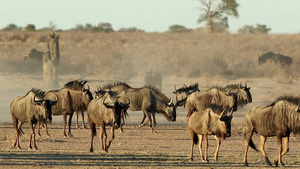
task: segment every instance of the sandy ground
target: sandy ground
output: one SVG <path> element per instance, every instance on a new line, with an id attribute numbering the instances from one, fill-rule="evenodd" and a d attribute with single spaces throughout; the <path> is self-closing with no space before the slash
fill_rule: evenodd
<path id="1" fill-rule="evenodd" d="M 124 133 L 116 132 L 115 140 L 113 141 L 108 153 L 104 153 L 100 151 L 100 144 L 98 136 L 94 138 L 94 153 L 89 153 L 90 141 L 90 129 L 75 129 L 74 118 L 72 128 L 73 138 L 63 138 L 62 116 L 57 116 L 53 118 L 53 123 L 49 125 L 49 131 L 52 136 L 47 138 L 43 130 L 41 137 L 37 135 L 37 145 L 39 149 L 35 151 L 26 150 L 29 136 L 29 128 L 27 124 L 24 125 L 24 131 L 25 135 L 21 138 L 21 150 L 13 149 L 12 144 L 15 136 L 15 132 L 13 128 L 9 108 L 9 104 L 15 97 L 24 95 L 33 87 L 38 87 L 42 86 L 42 78 L 38 76 L 34 79 L 32 75 L 14 74 L 0 74 L 1 93 L 0 100 L 0 168 L 26 168 L 30 167 L 35 168 L 99 168 L 99 166 L 107 168 L 140 168 L 144 167 L 155 168 L 192 168 L 196 167 L 213 168 L 239 168 L 244 167 L 242 163 L 244 152 L 243 138 L 242 133 L 243 119 L 246 112 L 253 107 L 257 106 L 270 104 L 277 96 L 291 93 L 298 94 L 299 88 L 300 80 L 289 81 L 285 83 L 270 79 L 238 79 L 230 80 L 221 78 L 208 79 L 210 78 L 193 78 L 163 77 L 163 87 L 162 92 L 174 100 L 175 98 L 172 92 L 175 84 L 179 88 L 184 84 L 189 85 L 193 83 L 199 83 L 200 90 L 205 90 L 214 85 L 219 85 L 223 86 L 235 83 L 246 82 L 251 88 L 253 102 L 235 112 L 233 120 L 232 137 L 225 139 L 222 143 L 219 155 L 219 161 L 213 161 L 213 155 L 216 145 L 213 135 L 209 137 L 209 157 L 210 163 L 202 163 L 199 158 L 199 152 L 197 147 L 194 152 L 195 161 L 189 161 L 190 145 L 190 136 L 186 129 L 186 110 L 182 108 L 178 108 L 177 115 L 178 117 L 176 122 L 168 123 L 164 117 L 157 115 L 158 125 L 154 128 L 158 133 L 151 133 L 148 126 L 141 128 L 137 127 L 142 117 L 142 112 L 133 112 L 129 111 L 129 117 L 126 122 Z M 127 82 L 133 87 L 140 87 L 144 84 L 143 77 L 138 77 L 130 79 L 110 78 L 109 79 L 93 75 L 95 76 L 86 76 L 92 91 L 96 90 L 96 86 L 120 80 Z M 300 154 L 297 148 L 300 146 L 299 137 L 293 137 L 290 140 L 290 152 L 282 158 L 287 168 L 300 168 Z M 258 153 L 253 150 L 249 150 L 249 168 L 269 168 L 264 162 L 261 153 Z M 277 150 L 276 138 L 269 138 L 266 145 L 266 150 L 271 161 L 276 160 Z M 61 82 L 61 86 L 68 81 L 83 77 L 78 75 L 60 77 Z M 257 145 L 259 141 L 257 136 L 254 136 L 254 143 Z M 108 128 L 108 134 L 110 137 L 109 126 Z"/>

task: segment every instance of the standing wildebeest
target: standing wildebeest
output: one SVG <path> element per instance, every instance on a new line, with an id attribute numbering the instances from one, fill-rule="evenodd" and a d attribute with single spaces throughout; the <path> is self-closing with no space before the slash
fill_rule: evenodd
<path id="1" fill-rule="evenodd" d="M 170 101 L 169 103 L 163 100 L 152 90 L 148 88 L 140 88 L 136 89 L 134 88 L 130 88 L 119 94 L 126 97 L 130 100 L 130 105 L 129 110 L 134 111 L 143 111 L 147 118 L 147 120 L 139 125 L 141 127 L 145 126 L 149 121 L 151 131 L 154 132 L 153 128 L 152 127 L 152 123 L 151 114 L 153 114 L 156 112 L 161 113 L 170 121 L 176 121 L 176 110 L 175 110 L 171 100 Z"/>
<path id="2" fill-rule="evenodd" d="M 256 107 L 252 109 L 246 114 L 245 119 L 244 133 L 245 135 L 245 149 L 244 162 L 245 166 L 248 166 L 247 157 L 247 153 L 249 145 L 253 149 L 257 150 L 251 138 L 254 132 L 260 134 L 260 144 L 259 148 L 263 155 L 267 164 L 271 166 L 272 165 L 267 156 L 264 147 L 267 137 L 276 136 L 278 145 L 278 156 L 275 162 L 276 166 L 280 165 L 283 166 L 282 160 L 282 156 L 289 151 L 289 138 L 291 133 L 300 133 L 300 114 L 299 105 L 300 97 L 296 97 L 291 95 L 278 98 L 277 100 L 270 105 L 263 107 Z M 282 139 L 284 140 L 285 148 L 282 153 Z"/>
<path id="3" fill-rule="evenodd" d="M 88 82 L 85 80 L 75 80 L 67 83 L 64 87 L 71 89 L 75 91 L 83 91 L 81 92 L 71 92 L 71 96 L 72 100 L 73 110 L 75 111 L 76 119 L 76 128 L 79 128 L 78 121 L 78 117 L 79 117 L 78 113 L 80 112 L 82 117 L 82 127 L 85 128 L 86 128 L 84 121 L 84 113 L 86 110 L 89 103 L 93 98 L 91 91 L 90 93 L 90 88 L 86 89 L 85 89 L 84 85 Z"/>
<path id="4" fill-rule="evenodd" d="M 151 69 L 145 76 L 145 85 L 151 85 L 157 87 L 161 90 L 162 90 L 162 77 L 160 73 L 155 72 Z"/>
<path id="5" fill-rule="evenodd" d="M 207 108 L 211 108 L 215 113 L 220 114 L 225 108 L 226 110 L 227 111 L 223 114 L 227 116 L 227 112 L 230 111 L 232 112 L 237 110 L 237 95 L 234 93 L 220 91 L 219 89 L 210 89 L 209 91 L 203 92 L 195 92 L 193 93 L 188 96 L 186 101 L 188 112 L 187 114 L 187 118 L 190 117 L 193 112 L 203 110 Z"/>
<path id="6" fill-rule="evenodd" d="M 124 99 L 125 98 L 129 98 L 130 102 L 135 105 L 134 106 L 139 108 L 134 108 L 137 110 L 133 110 L 133 108 L 131 104 L 130 106 L 129 110 L 136 111 L 143 110 L 144 112 L 144 116 L 141 123 L 140 122 L 140 126 L 143 126 L 144 119 L 146 118 L 148 113 L 147 114 L 144 110 L 151 108 L 151 110 L 147 110 L 147 112 L 150 112 L 150 116 L 152 114 L 154 120 L 154 124 L 156 124 L 155 113 L 156 112 L 161 113 L 170 121 L 170 116 L 174 116 L 171 119 L 172 121 L 176 120 L 176 110 L 174 105 L 171 99 L 167 98 L 160 90 L 152 86 L 147 86 L 140 88 L 133 88 L 127 84 L 122 82 L 118 82 L 116 83 L 107 85 L 101 88 L 101 90 L 99 87 L 97 92 L 96 90 L 96 98 L 100 97 L 107 92 L 112 92 L 115 94 L 120 94 L 121 92 L 130 91 L 132 100 L 136 101 L 133 103 L 132 102 L 128 96 L 124 93 L 125 95 Z M 164 103 L 172 113 L 170 114 L 165 111 L 161 111 L 162 107 L 159 108 L 158 111 L 152 109 L 155 109 L 157 102 L 153 103 L 153 101 L 149 101 L 147 103 L 147 99 L 151 100 L 152 95 L 156 95 L 152 98 L 158 97 L 160 101 L 158 102 Z M 142 93 L 146 93 L 145 97 Z M 134 97 L 132 94 L 135 92 Z M 150 105 L 152 106 L 148 107 L 146 107 Z M 121 126 L 121 131 L 122 129 L 122 124 Z M 138 99 L 142 99 L 143 100 L 138 100 Z"/>
<path id="7" fill-rule="evenodd" d="M 177 90 L 175 85 L 174 87 L 175 91 L 172 92 L 176 95 L 176 99 L 175 108 L 177 108 L 177 106 L 183 107 L 181 106 L 185 107 L 187 97 L 192 93 L 196 92 L 200 92 L 200 89 L 198 87 L 198 83 L 196 83 L 194 84 L 189 86 L 189 87 L 185 85 L 186 86 L 178 89 Z"/>
<path id="8" fill-rule="evenodd" d="M 10 109 L 14 126 L 16 130 L 16 138 L 13 145 L 15 147 L 17 144 L 17 148 L 21 149 L 20 148 L 19 140 L 19 136 L 22 132 L 22 131 L 21 127 L 23 123 L 27 123 L 28 121 L 31 131 L 31 132 L 28 145 L 29 149 L 32 149 L 31 142 L 32 138 L 33 140 L 33 149 L 37 149 L 35 138 L 35 134 L 34 130 L 35 126 L 33 126 L 33 124 L 37 124 L 38 121 L 45 123 L 53 121 L 52 120 L 52 113 L 51 106 L 55 105 L 59 99 L 57 95 L 51 94 L 55 96 L 55 101 L 47 99 L 44 99 L 45 93 L 45 92 L 39 89 L 31 89 L 26 95 L 22 97 L 18 97 L 13 100 L 10 105 Z M 40 100 L 36 100 L 37 97 Z"/>
<path id="9" fill-rule="evenodd" d="M 93 138 L 96 134 L 96 124 L 100 126 L 100 138 L 101 142 L 102 150 L 107 152 L 110 145 L 114 138 L 114 129 L 120 127 L 121 116 L 125 114 L 127 110 L 130 103 L 126 104 L 118 101 L 114 98 L 112 98 L 108 93 L 104 95 L 104 96 L 97 99 L 93 99 L 90 103 L 87 108 L 88 119 L 90 124 L 91 132 L 91 144 L 90 151 L 93 152 Z M 107 125 L 111 125 L 111 138 L 108 144 L 106 144 L 106 140 L 107 136 L 105 126 Z"/>
<path id="10" fill-rule="evenodd" d="M 211 89 L 215 88 L 220 90 L 224 92 L 230 90 L 230 92 L 235 93 L 236 93 L 237 97 L 237 105 L 240 107 L 242 107 L 246 105 L 247 104 L 252 102 L 252 96 L 250 92 L 250 87 L 247 87 L 247 85 L 245 82 L 245 86 L 243 86 L 240 84 L 231 84 L 224 87 L 218 86 L 213 86 Z"/>
<path id="11" fill-rule="evenodd" d="M 218 160 L 218 155 L 219 149 L 221 142 L 220 138 L 224 139 L 231 136 L 231 126 L 232 114 L 229 116 L 224 116 L 225 108 L 220 115 L 216 114 L 212 109 L 208 108 L 209 109 L 202 110 L 195 112 L 189 117 L 187 127 L 190 132 L 191 138 L 191 147 L 190 160 L 193 160 L 193 150 L 194 144 L 198 144 L 201 160 L 204 161 L 208 162 L 207 154 L 208 148 L 208 140 L 207 136 L 210 135 L 215 135 L 215 137 L 217 141 L 217 147 L 214 156 L 215 160 Z M 202 147 L 202 141 L 204 135 L 205 143 L 205 158 L 203 158 Z"/>
<path id="12" fill-rule="evenodd" d="M 274 64 L 278 64 L 290 66 L 292 63 L 292 58 L 288 56 L 285 56 L 279 53 L 276 54 L 271 51 L 269 52 L 264 54 L 260 56 L 259 55 L 258 62 L 259 64 L 263 64 L 267 62 L 268 61 L 269 61 Z"/>
<path id="13" fill-rule="evenodd" d="M 79 109 L 83 106 L 87 107 L 92 97 L 91 92 L 87 89 L 81 87 L 80 85 L 73 81 L 72 81 L 68 83 L 61 89 L 59 90 L 52 90 L 47 92 L 45 96 L 45 98 L 47 98 L 51 99 L 54 95 L 49 95 L 49 93 L 53 92 L 57 94 L 60 99 L 56 105 L 52 107 L 52 113 L 54 116 L 57 115 L 63 115 L 63 120 L 64 126 L 63 133 L 66 138 L 67 135 L 65 131 L 67 122 L 67 116 L 69 115 L 68 125 L 69 129 L 68 132 L 68 136 L 72 137 L 71 128 L 72 117 L 75 110 Z M 80 83 L 82 82 L 77 82 Z"/>

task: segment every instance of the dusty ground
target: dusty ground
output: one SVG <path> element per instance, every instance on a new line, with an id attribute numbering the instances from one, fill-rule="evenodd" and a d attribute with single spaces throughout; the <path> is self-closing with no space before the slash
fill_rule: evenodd
<path id="1" fill-rule="evenodd" d="M 53 124 L 49 124 L 49 131 L 52 137 L 46 137 L 44 131 L 41 132 L 42 136 L 37 138 L 37 145 L 39 149 L 36 151 L 29 151 L 27 148 L 29 129 L 26 123 L 23 129 L 25 134 L 21 139 L 21 150 L 14 149 L 12 146 L 15 132 L 12 127 L 9 109 L 9 105 L 12 99 L 19 95 L 23 95 L 33 87 L 37 87 L 41 86 L 41 77 L 35 78 L 28 75 L 20 75 L 2 74 L 0 80 L 1 85 L 0 110 L 0 168 L 84 168 L 99 168 L 99 166 L 106 168 L 140 168 L 145 167 L 152 168 L 194 168 L 198 167 L 209 168 L 242 168 L 244 149 L 242 132 L 243 118 L 245 114 L 250 108 L 261 105 L 266 105 L 270 103 L 277 97 L 283 94 L 298 93 L 299 89 L 300 80 L 289 81 L 280 83 L 273 79 L 238 79 L 234 80 L 198 78 L 192 79 L 186 79 L 174 77 L 164 77 L 163 84 L 163 93 L 174 99 L 173 88 L 175 84 L 180 87 L 184 84 L 199 83 L 199 89 L 204 90 L 213 85 L 223 85 L 242 82 L 247 82 L 251 89 L 254 102 L 235 112 L 233 122 L 232 137 L 222 141 L 219 156 L 219 161 L 213 161 L 213 154 L 216 147 L 214 138 L 210 135 L 209 140 L 209 157 L 210 163 L 204 163 L 200 162 L 198 149 L 196 148 L 194 152 L 194 161 L 189 161 L 190 145 L 190 136 L 186 129 L 186 110 L 182 108 L 178 108 L 178 117 L 176 122 L 170 123 L 160 116 L 157 117 L 158 125 L 154 128 L 158 133 L 151 133 L 148 126 L 141 128 L 137 127 L 142 117 L 142 112 L 129 112 L 130 117 L 127 120 L 124 128 L 125 132 L 121 133 L 117 130 L 115 139 L 112 143 L 108 153 L 104 153 L 100 151 L 100 144 L 98 136 L 94 138 L 94 153 L 89 153 L 90 143 L 90 129 L 75 129 L 74 122 L 72 128 L 73 138 L 64 138 L 62 132 L 62 116 L 54 117 Z M 287 168 L 300 168 L 299 136 L 290 138 L 290 152 L 282 158 Z M 264 162 L 261 154 L 250 149 L 248 158 L 249 168 L 269 168 Z M 276 138 L 269 138 L 266 145 L 266 150 L 271 161 L 276 160 L 277 150 Z M 88 76 L 89 84 L 92 90 L 95 90 L 97 85 L 102 85 L 109 82 L 113 82 L 117 80 L 113 78 L 104 80 L 100 77 Z M 133 79 L 122 79 L 129 83 L 132 87 L 139 87 L 143 85 L 143 77 L 138 77 Z M 67 81 L 80 78 L 80 76 L 67 76 L 61 79 L 62 86 Z M 254 136 L 254 143 L 258 145 L 258 137 Z M 107 133 L 110 135 L 109 128 Z"/>

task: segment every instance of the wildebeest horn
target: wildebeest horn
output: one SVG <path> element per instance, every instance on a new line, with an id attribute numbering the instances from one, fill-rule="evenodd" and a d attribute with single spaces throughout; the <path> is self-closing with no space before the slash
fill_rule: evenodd
<path id="1" fill-rule="evenodd" d="M 114 107 L 114 104 L 110 104 L 113 102 L 108 103 L 105 103 L 105 101 L 107 98 L 107 97 L 103 100 L 103 104 L 108 108 L 110 108 Z"/>
<path id="2" fill-rule="evenodd" d="M 177 91 L 176 86 L 175 84 L 174 87 L 175 91 Z"/>
<path id="3" fill-rule="evenodd" d="M 171 98 L 168 104 L 169 105 L 171 105 L 173 101 L 172 100 Z"/>
<path id="4" fill-rule="evenodd" d="M 55 93 L 54 93 L 56 97 L 56 100 L 54 101 L 50 100 L 51 105 L 54 105 L 58 102 L 59 98 Z"/>
<path id="5" fill-rule="evenodd" d="M 36 100 L 35 101 L 36 95 L 35 93 L 33 101 L 36 103 L 40 103 L 44 101 L 44 99 Z"/>
<path id="6" fill-rule="evenodd" d="M 125 103 L 119 102 L 120 106 L 124 108 L 129 107 L 130 103 L 129 97 L 128 99 L 127 97 L 128 103 Z"/>
<path id="7" fill-rule="evenodd" d="M 225 113 L 226 108 L 224 108 L 220 115 L 220 118 L 223 117 L 224 111 Z"/>

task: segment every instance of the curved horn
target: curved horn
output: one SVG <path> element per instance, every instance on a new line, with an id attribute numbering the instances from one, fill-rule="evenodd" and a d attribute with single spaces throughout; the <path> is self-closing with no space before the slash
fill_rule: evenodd
<path id="1" fill-rule="evenodd" d="M 185 84 L 184 85 L 187 89 L 187 85 Z"/>
<path id="2" fill-rule="evenodd" d="M 220 115 L 220 118 L 223 117 L 224 113 L 226 109 L 227 108 L 224 108 Z"/>
<path id="3" fill-rule="evenodd" d="M 174 87 L 175 91 L 177 91 L 176 86 L 175 84 Z"/>
<path id="4" fill-rule="evenodd" d="M 55 94 L 56 98 L 56 100 L 54 101 L 50 100 L 51 105 L 54 105 L 58 102 L 59 98 L 56 94 L 57 93 L 52 92 Z"/>
<path id="5" fill-rule="evenodd" d="M 126 108 L 129 107 L 130 103 L 130 101 L 128 97 L 127 96 L 128 103 L 124 103 L 120 102 L 119 103 L 122 108 Z"/>
<path id="6" fill-rule="evenodd" d="M 105 101 L 107 98 L 106 96 L 105 99 L 103 101 L 103 105 L 105 105 L 105 107 L 109 108 L 113 108 L 111 107 L 115 106 L 108 103 L 105 103 Z"/>
<path id="7" fill-rule="evenodd" d="M 36 95 L 35 93 L 33 101 L 36 103 L 40 103 L 44 101 L 44 99 L 36 100 L 35 101 Z"/>

